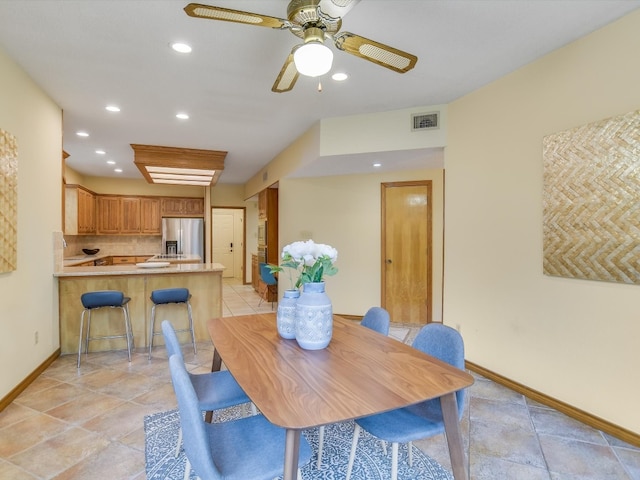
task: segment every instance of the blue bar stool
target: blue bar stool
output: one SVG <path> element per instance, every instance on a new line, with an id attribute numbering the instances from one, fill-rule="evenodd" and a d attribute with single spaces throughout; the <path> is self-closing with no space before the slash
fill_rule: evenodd
<path id="1" fill-rule="evenodd" d="M 180 330 L 175 330 L 176 333 L 190 331 L 194 352 L 195 355 L 197 352 L 196 347 L 194 327 L 190 302 L 191 294 L 187 288 L 170 288 L 168 289 L 161 289 L 152 291 L 151 298 L 153 305 L 151 313 L 149 340 L 149 351 L 148 358 L 151 359 L 154 335 L 162 335 L 162 331 L 155 331 L 155 312 L 157 306 L 171 304 L 186 304 L 188 315 L 188 327 Z"/>
<path id="2" fill-rule="evenodd" d="M 88 354 L 89 341 L 99 339 L 126 338 L 129 363 L 131 360 L 131 351 L 134 346 L 134 341 L 128 306 L 130 298 L 125 296 L 122 291 L 108 290 L 101 291 L 87 292 L 81 295 L 81 301 L 84 308 L 81 317 L 78 352 L 77 367 L 80 367 L 83 337 L 83 330 L 85 313 L 88 312 L 85 339 L 85 353 Z M 91 318 L 91 311 L 106 307 L 122 309 L 125 323 L 125 334 L 115 335 L 92 337 L 90 336 Z"/>

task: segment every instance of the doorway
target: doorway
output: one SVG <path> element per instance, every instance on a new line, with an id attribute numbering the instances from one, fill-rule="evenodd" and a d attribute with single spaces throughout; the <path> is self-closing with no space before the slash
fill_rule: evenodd
<path id="1" fill-rule="evenodd" d="M 212 208 L 211 234 L 212 252 L 211 258 L 213 263 L 220 263 L 226 267 L 222 274 L 223 278 L 235 278 L 244 283 L 245 233 L 245 208 Z"/>
<path id="2" fill-rule="evenodd" d="M 389 313 L 394 322 L 420 324 L 431 323 L 432 309 L 432 181 L 423 181 L 381 183 L 382 239 L 382 280 L 382 305 Z"/>

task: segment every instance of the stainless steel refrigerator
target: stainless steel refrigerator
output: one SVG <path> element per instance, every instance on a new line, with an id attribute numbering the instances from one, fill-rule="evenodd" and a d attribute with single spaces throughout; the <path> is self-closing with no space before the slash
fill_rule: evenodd
<path id="1" fill-rule="evenodd" d="M 204 262 L 204 220 L 201 218 L 181 218 L 167 217 L 162 219 L 162 246 L 164 254 L 189 255 L 198 255 Z"/>

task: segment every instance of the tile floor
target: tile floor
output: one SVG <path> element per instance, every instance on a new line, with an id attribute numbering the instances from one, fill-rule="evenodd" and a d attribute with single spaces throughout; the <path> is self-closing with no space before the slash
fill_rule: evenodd
<path id="1" fill-rule="evenodd" d="M 33 479 L 129 479 L 140 480 L 145 479 L 143 415 L 174 408 L 176 403 L 169 376 L 164 347 L 158 347 L 151 362 L 143 351 L 137 351 L 131 364 L 127 362 L 126 351 L 93 353 L 83 360 L 81 370 L 76 369 L 74 355 L 61 356 L 8 407 L 0 413 L 0 479 L 22 480 Z M 470 388 L 462 424 L 469 460 L 471 480 L 640 480 L 640 450 L 530 400 L 477 375 L 475 384 Z M 225 316 L 248 314 L 257 311 L 271 311 L 271 303 L 264 303 L 258 308 L 258 298 L 252 287 L 226 280 L 223 295 Z M 440 436 L 414 443 L 448 469 L 449 465 L 446 441 Z M 196 356 L 185 346 L 185 358 L 194 372 L 209 370 L 213 351 L 212 346 L 202 342 Z M 409 342 L 416 331 L 403 325 L 393 325 L 392 336 Z"/>

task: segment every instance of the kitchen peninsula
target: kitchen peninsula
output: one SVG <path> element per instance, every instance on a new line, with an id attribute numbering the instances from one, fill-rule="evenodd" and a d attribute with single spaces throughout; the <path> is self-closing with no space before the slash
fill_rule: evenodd
<path id="1" fill-rule="evenodd" d="M 119 290 L 131 298 L 129 308 L 136 348 L 148 347 L 149 325 L 152 305 L 150 299 L 151 292 L 156 289 L 184 287 L 190 290 L 196 341 L 209 341 L 206 321 L 211 318 L 222 316 L 222 273 L 225 267 L 219 263 L 173 264 L 159 266 L 154 262 L 146 262 L 132 265 L 92 266 L 66 266 L 54 274 L 59 283 L 60 346 L 62 354 L 77 353 L 80 319 L 83 308 L 80 299 L 81 295 L 86 292 L 101 290 Z M 94 314 L 92 325 L 92 336 L 114 334 L 110 329 L 120 328 L 122 324 L 122 313 L 114 309 L 102 309 Z M 186 309 L 177 305 L 167 305 L 158 310 L 158 320 L 170 319 L 175 325 L 187 325 Z M 122 339 L 91 341 L 90 351 L 117 349 L 125 348 Z M 109 316 L 110 322 L 98 321 L 98 315 Z M 154 345 L 162 345 L 162 336 L 154 338 Z"/>

